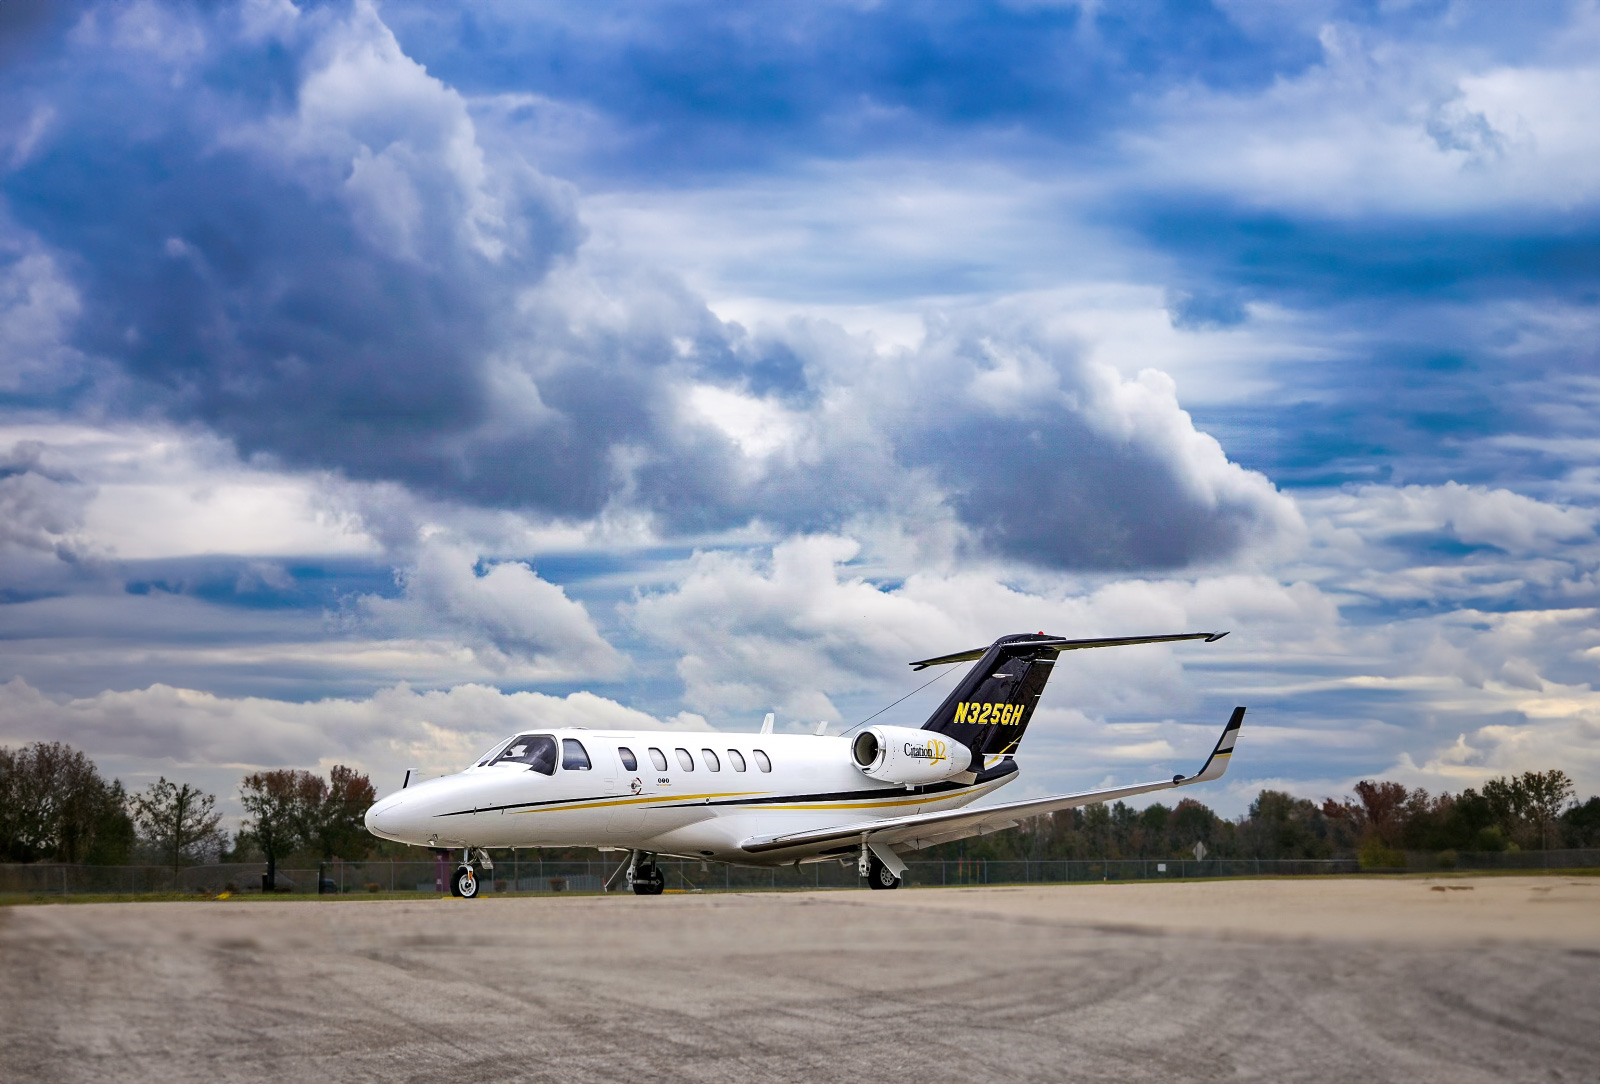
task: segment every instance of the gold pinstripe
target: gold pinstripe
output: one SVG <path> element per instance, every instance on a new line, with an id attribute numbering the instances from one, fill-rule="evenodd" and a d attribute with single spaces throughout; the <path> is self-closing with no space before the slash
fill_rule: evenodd
<path id="1" fill-rule="evenodd" d="M 511 815 L 624 806 L 673 803 L 756 796 L 764 795 L 771 792 L 727 792 L 715 793 L 659 795 L 598 800 L 561 805 L 504 811 Z M 879 801 L 842 804 L 843 800 L 824 800 L 759 806 L 763 810 L 784 810 L 896 808 L 907 805 L 930 804 L 956 797 L 980 793 L 1000 781 L 996 780 L 960 791 L 889 802 Z"/>
<path id="2" fill-rule="evenodd" d="M 890 802 L 884 801 L 842 804 L 838 800 L 831 802 L 825 801 L 809 803 L 781 804 L 764 805 L 760 808 L 767 810 L 798 810 L 827 809 L 832 810 L 894 808 L 909 805 L 919 805 L 932 804 L 952 798 L 979 793 L 1000 781 L 993 781 L 989 783 L 976 785 L 965 790 L 939 795 L 924 795 L 919 797 Z"/>
<path id="3" fill-rule="evenodd" d="M 609 799 L 506 811 L 510 813 L 520 814 L 596 808 L 610 806 L 623 806 L 653 803 L 693 801 L 699 800 L 759 796 L 767 792 L 739 792 L 655 795 L 640 797 Z"/>

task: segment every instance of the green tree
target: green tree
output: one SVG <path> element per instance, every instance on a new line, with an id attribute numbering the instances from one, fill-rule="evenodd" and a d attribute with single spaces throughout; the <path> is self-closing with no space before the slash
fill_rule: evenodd
<path id="1" fill-rule="evenodd" d="M 114 781 L 98 795 L 91 813 L 91 838 L 83 854 L 83 861 L 90 864 L 113 865 L 127 863 L 136 841 L 136 829 L 129 811 L 129 799 L 119 779 Z"/>
<path id="2" fill-rule="evenodd" d="M 343 765 L 334 765 L 326 783 L 316 776 L 316 785 L 306 784 L 306 843 L 318 851 L 324 861 L 337 857 L 352 859 L 361 857 L 371 849 L 373 838 L 364 828 L 365 813 L 375 800 L 375 791 L 367 776 Z"/>
<path id="3" fill-rule="evenodd" d="M 1575 795 L 1575 786 L 1562 770 L 1554 769 L 1546 772 L 1527 771 L 1512 784 L 1522 792 L 1522 806 L 1528 819 L 1538 836 L 1540 849 L 1548 849 L 1551 830 Z"/>
<path id="4" fill-rule="evenodd" d="M 240 785 L 241 801 L 248 817 L 240 833 L 260 848 L 267 861 L 265 888 L 269 891 L 276 889 L 277 861 L 305 845 L 312 816 L 326 790 L 326 784 L 317 776 L 303 770 L 280 769 L 249 774 Z"/>
<path id="5" fill-rule="evenodd" d="M 1252 804 L 1245 822 L 1241 826 L 1242 841 L 1250 856 L 1265 858 L 1319 858 L 1328 855 L 1326 818 L 1314 803 L 1279 791 L 1263 790 Z"/>
<path id="6" fill-rule="evenodd" d="M 1600 846 L 1600 796 L 1594 796 L 1581 804 L 1575 805 L 1564 813 L 1562 819 L 1572 845 L 1583 847 Z"/>
<path id="7" fill-rule="evenodd" d="M 1169 819 L 1169 830 L 1173 847 L 1180 852 L 1192 852 L 1195 843 L 1205 843 L 1208 850 L 1215 850 L 1219 834 L 1219 819 L 1214 812 L 1202 803 L 1192 798 L 1183 798 L 1178 804 Z"/>
<path id="8" fill-rule="evenodd" d="M 125 794 L 119 782 L 106 783 L 93 763 L 81 752 L 61 743 L 36 742 L 14 750 L 0 746 L 0 859 L 12 861 L 119 861 L 125 858 L 131 834 Z"/>
<path id="9" fill-rule="evenodd" d="M 1442 794 L 1435 802 L 1432 817 L 1432 831 L 1425 846 L 1431 849 L 1494 851 L 1504 849 L 1505 839 L 1503 832 L 1497 827 L 1494 812 L 1489 800 L 1472 788 L 1468 788 L 1458 795 Z"/>
<path id="10" fill-rule="evenodd" d="M 216 797 L 189 785 L 169 782 L 163 776 L 131 801 L 139 840 L 176 872 L 186 862 L 200 861 L 222 850 L 226 842 L 219 828 L 221 815 L 214 810 Z"/>

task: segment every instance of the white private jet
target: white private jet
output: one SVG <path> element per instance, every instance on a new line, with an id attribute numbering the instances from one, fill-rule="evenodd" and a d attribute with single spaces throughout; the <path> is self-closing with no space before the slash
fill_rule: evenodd
<path id="1" fill-rule="evenodd" d="M 632 852 L 607 887 L 622 875 L 637 895 L 659 895 L 665 882 L 655 858 L 669 856 L 763 866 L 855 859 L 872 889 L 896 889 L 907 867 L 900 852 L 1012 827 L 1028 817 L 1216 779 L 1223 775 L 1247 709 L 1236 707 L 1210 756 L 1197 774 L 1097 791 L 1024 800 L 974 809 L 963 808 L 1019 777 L 1014 753 L 1061 651 L 1191 640 L 1217 641 L 1226 632 L 1071 640 L 1042 634 L 1005 635 L 991 646 L 915 662 L 913 668 L 978 661 L 921 728 L 873 725 L 852 736 L 772 734 L 770 713 L 759 734 L 535 728 L 502 741 L 471 767 L 457 774 L 408 785 L 372 805 L 364 820 L 369 831 L 383 838 L 433 848 L 461 848 L 463 859 L 452 880 L 452 894 L 474 898 L 480 886 L 474 862 L 491 870 L 488 847 L 587 846 Z"/>

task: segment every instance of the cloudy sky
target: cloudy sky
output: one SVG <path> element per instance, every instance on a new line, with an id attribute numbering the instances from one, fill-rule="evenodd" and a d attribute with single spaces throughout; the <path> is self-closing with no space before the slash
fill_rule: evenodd
<path id="1" fill-rule="evenodd" d="M 1562 766 L 1587 794 L 1600 790 L 1600 358 L 1600 9 L 1593 3 L 1308 2 L 900 4 L 308 4 L 258 0 L 237 5 L 5 3 L 0 9 L 0 743 L 64 739 L 136 788 L 159 774 L 203 783 L 233 801 L 238 776 L 257 767 L 360 765 L 387 791 L 405 767 L 451 770 L 515 727 L 561 724 L 753 729 L 768 709 L 788 728 L 846 727 L 919 685 L 905 663 L 1027 630 L 1082 636 L 1231 629 L 1226 641 L 1068 655 L 1032 727 L 1013 797 L 1192 771 L 1236 702 L 1253 709 L 1232 773 L 1202 798 L 1234 814 L 1264 785 L 1319 798 L 1374 775 L 1452 791 L 1502 772 Z M 879 718 L 916 725 L 947 688 L 948 677 Z"/>

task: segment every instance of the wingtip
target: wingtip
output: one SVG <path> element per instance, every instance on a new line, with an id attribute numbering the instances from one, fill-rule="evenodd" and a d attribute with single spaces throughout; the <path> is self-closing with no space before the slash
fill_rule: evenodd
<path id="1" fill-rule="evenodd" d="M 1205 643 L 1214 643 L 1227 636 L 1231 630 L 1215 632 L 1207 634 L 1204 640 Z"/>

